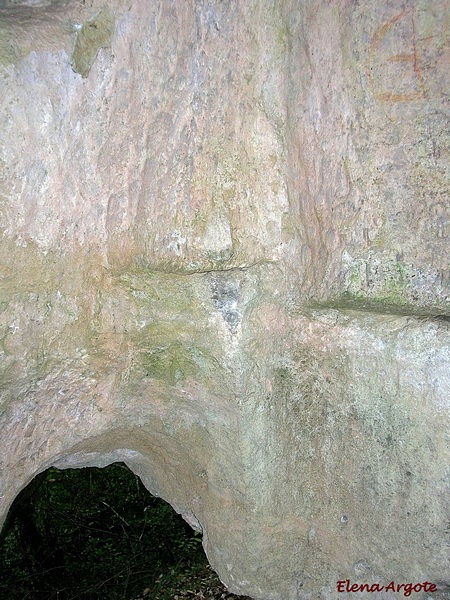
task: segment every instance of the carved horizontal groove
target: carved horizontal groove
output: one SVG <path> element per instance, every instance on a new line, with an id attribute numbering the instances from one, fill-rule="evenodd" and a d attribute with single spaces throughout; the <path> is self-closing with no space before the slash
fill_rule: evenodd
<path id="1" fill-rule="evenodd" d="M 442 311 L 436 308 L 427 309 L 421 306 L 416 307 L 409 305 L 402 306 L 394 305 L 379 305 L 375 303 L 368 303 L 360 304 L 348 302 L 314 302 L 310 303 L 302 309 L 325 310 L 334 310 L 343 313 L 353 312 L 374 314 L 387 316 L 393 316 L 408 317 L 427 320 L 450 321 L 450 313 L 443 309 Z M 301 312 L 302 308 L 298 306 L 298 311 Z"/>
<path id="2" fill-rule="evenodd" d="M 191 270 L 181 269 L 170 269 L 154 267 L 148 268 L 142 267 L 130 270 L 133 272 L 142 272 L 168 275 L 181 276 L 204 275 L 219 273 L 244 272 L 261 266 L 272 265 L 276 265 L 278 261 L 262 260 L 249 264 L 239 265 L 220 268 L 200 268 Z"/>

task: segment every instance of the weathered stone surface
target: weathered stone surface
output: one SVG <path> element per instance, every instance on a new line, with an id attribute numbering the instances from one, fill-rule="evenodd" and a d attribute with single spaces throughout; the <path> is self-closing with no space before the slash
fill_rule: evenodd
<path id="1" fill-rule="evenodd" d="M 448 412 L 450 404 L 448 168 L 446 2 L 320 0 L 250 1 L 4 0 L 0 2 L 0 265 L 1 438 L 0 473 L 0 516 L 3 520 L 14 497 L 36 474 L 50 466 L 101 466 L 121 459 L 140 476 L 150 491 L 165 498 L 202 534 L 208 559 L 231 590 L 264 600 L 334 599 L 360 596 L 337 592 L 336 582 L 436 582 L 440 599 L 448 593 Z M 369 597 L 397 598 L 390 592 Z"/>

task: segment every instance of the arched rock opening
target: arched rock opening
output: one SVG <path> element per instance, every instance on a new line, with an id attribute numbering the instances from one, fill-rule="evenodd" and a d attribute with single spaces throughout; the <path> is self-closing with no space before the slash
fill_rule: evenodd
<path id="1" fill-rule="evenodd" d="M 138 478 L 123 464 L 115 463 L 103 469 L 88 468 L 60 470 L 51 468 L 38 475 L 16 498 L 9 512 L 5 526 L 0 535 L 0 592 L 4 598 L 21 600 L 26 597 L 91 598 L 136 598 L 147 588 L 147 596 L 154 597 L 167 585 L 177 585 L 177 579 L 185 573 L 205 572 L 206 559 L 201 546 L 201 536 L 195 537 L 191 528 L 163 501 L 150 495 Z"/>

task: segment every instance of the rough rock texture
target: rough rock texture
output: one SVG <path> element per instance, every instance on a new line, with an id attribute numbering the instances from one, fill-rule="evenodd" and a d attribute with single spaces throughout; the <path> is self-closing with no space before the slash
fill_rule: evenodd
<path id="1" fill-rule="evenodd" d="M 433 598 L 449 597 L 447 525 L 448 410 L 450 406 L 448 152 L 446 99 L 448 5 L 446 1 L 268 0 L 0 0 L 0 350 L 1 392 L 0 515 L 3 519 L 14 497 L 39 472 L 50 466 L 101 466 L 120 459 L 140 476 L 150 491 L 165 498 L 200 531 L 211 563 L 230 590 L 264 600 L 328 600 L 365 595 L 337 592 L 336 581 L 417 583 L 428 579 L 439 587 Z M 365 594 L 371 598 L 399 598 L 390 592 Z"/>

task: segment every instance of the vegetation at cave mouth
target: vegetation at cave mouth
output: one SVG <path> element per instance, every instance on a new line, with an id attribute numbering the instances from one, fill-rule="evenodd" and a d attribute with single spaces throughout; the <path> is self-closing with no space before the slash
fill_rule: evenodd
<path id="1" fill-rule="evenodd" d="M 207 581 L 211 589 L 211 577 L 215 577 L 208 568 L 199 533 L 193 531 L 167 503 L 150 495 L 141 482 L 124 464 L 117 463 L 103 469 L 93 468 L 60 470 L 51 468 L 39 475 L 18 495 L 11 508 L 0 538 L 0 597 L 9 600 L 100 600 L 130 600 L 142 596 L 144 590 L 147 598 L 166 600 L 175 598 L 181 581 Z"/>

